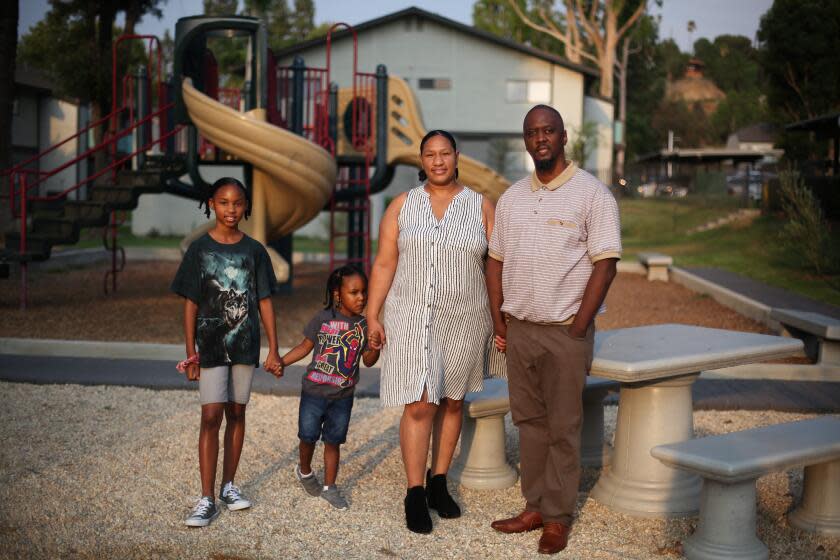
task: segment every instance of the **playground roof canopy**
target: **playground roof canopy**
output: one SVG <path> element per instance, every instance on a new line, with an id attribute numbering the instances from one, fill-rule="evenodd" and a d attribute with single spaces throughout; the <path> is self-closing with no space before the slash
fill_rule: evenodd
<path id="1" fill-rule="evenodd" d="M 550 53 L 525 45 L 516 42 L 421 9 L 416 7 L 411 7 L 352 26 L 359 33 L 369 30 L 392 22 L 411 17 L 426 19 L 486 41 L 530 55 L 579 72 L 590 78 L 596 78 L 600 75 L 595 69 L 582 65 L 573 63 L 566 59 Z M 279 57 L 291 55 L 326 42 L 326 35 L 290 46 L 275 53 Z M 343 28 L 333 34 L 333 39 L 339 39 L 349 36 L 349 31 Z"/>

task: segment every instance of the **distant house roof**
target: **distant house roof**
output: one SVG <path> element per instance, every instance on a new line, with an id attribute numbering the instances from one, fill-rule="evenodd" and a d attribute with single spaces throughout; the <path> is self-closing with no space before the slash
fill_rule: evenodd
<path id="1" fill-rule="evenodd" d="M 785 127 L 788 131 L 813 131 L 822 136 L 833 137 L 837 137 L 840 132 L 840 112 L 827 114 L 813 119 L 805 120 L 790 124 Z"/>
<path id="2" fill-rule="evenodd" d="M 733 134 L 736 135 L 739 142 L 758 143 L 773 143 L 775 139 L 775 135 L 779 128 L 770 123 L 757 123 L 736 130 Z"/>
<path id="3" fill-rule="evenodd" d="M 525 45 L 516 42 L 421 9 L 416 7 L 411 7 L 352 26 L 358 32 L 362 32 L 405 18 L 414 17 L 426 19 L 485 41 L 530 55 L 543 60 L 577 71 L 591 78 L 599 78 L 599 73 L 591 67 L 573 63 L 562 57 Z M 318 45 L 325 44 L 327 38 L 323 36 L 290 46 L 277 52 L 274 56 L 281 57 L 297 53 Z M 350 34 L 345 28 L 333 34 L 334 39 L 346 37 Z"/>
<path id="4" fill-rule="evenodd" d="M 15 70 L 15 82 L 17 86 L 29 89 L 44 94 L 50 94 L 55 88 L 46 74 L 39 70 L 22 64 L 17 64 Z"/>

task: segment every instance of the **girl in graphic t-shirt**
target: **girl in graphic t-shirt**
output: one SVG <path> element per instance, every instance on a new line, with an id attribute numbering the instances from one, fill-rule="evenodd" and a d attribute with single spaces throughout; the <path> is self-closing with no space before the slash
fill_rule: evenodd
<path id="1" fill-rule="evenodd" d="M 214 491 L 219 443 L 219 431 L 223 416 L 226 420 L 222 481 L 219 499 L 231 511 L 249 508 L 251 504 L 233 483 L 244 441 L 245 411 L 249 399 L 254 368 L 259 364 L 261 319 L 271 348 L 263 367 L 276 376 L 282 375 L 278 350 L 274 313 L 270 296 L 276 289 L 276 281 L 268 254 L 262 245 L 239 230 L 238 223 L 249 214 L 247 189 L 234 178 L 221 178 L 211 186 L 207 195 L 205 212 L 209 219 L 211 209 L 215 215 L 215 226 L 192 243 L 185 254 L 171 287 L 172 291 L 184 297 L 184 326 L 187 358 L 177 366 L 192 381 L 198 380 L 201 406 L 201 422 L 199 440 L 199 462 L 202 496 L 185 522 L 190 527 L 206 527 L 220 513 L 214 498 Z"/>
<path id="2" fill-rule="evenodd" d="M 349 506 L 335 483 L 337 477 L 341 444 L 345 442 L 354 398 L 354 390 L 359 378 L 359 363 L 361 358 L 369 368 L 378 360 L 380 351 L 368 347 L 366 320 L 362 315 L 366 302 L 368 280 L 363 272 L 351 266 L 345 266 L 332 272 L 328 280 L 325 308 L 314 316 L 304 330 L 304 340 L 280 359 L 282 368 L 300 360 L 314 350 L 312 359 L 303 378 L 299 414 L 299 464 L 295 466 L 295 474 L 306 492 L 313 496 L 320 496 L 336 509 L 345 509 Z M 324 440 L 324 486 L 322 487 L 311 468 L 311 462 L 318 438 Z"/>

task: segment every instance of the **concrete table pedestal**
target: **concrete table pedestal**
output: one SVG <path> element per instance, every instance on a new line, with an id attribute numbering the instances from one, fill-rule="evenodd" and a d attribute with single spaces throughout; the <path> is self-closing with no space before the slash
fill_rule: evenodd
<path id="1" fill-rule="evenodd" d="M 619 384 L 614 381 L 588 376 L 583 394 L 583 423 L 581 435 L 581 465 L 589 467 L 599 467 L 610 464 L 612 449 L 604 440 L 604 414 L 603 401 L 609 392 L 617 389 Z"/>
<path id="2" fill-rule="evenodd" d="M 701 515 L 696 532 L 684 542 L 684 554 L 688 560 L 766 560 L 769 554 L 768 549 L 756 536 L 756 480 L 752 479 L 730 484 L 706 479 L 701 495 Z"/>
<path id="3" fill-rule="evenodd" d="M 507 488 L 515 484 L 518 478 L 517 471 L 506 461 L 504 418 L 509 410 L 509 402 L 506 381 L 501 379 L 484 380 L 484 390 L 476 393 L 469 393 L 465 396 L 463 424 L 461 438 L 461 451 L 452 464 L 450 471 L 451 478 L 469 489 L 500 489 Z"/>
<path id="4" fill-rule="evenodd" d="M 651 517 L 673 517 L 689 515 L 698 511 L 702 481 L 696 474 L 683 472 L 661 463 L 650 455 L 651 449 L 657 446 L 693 439 L 693 412 L 691 387 L 701 371 L 790 356 L 802 350 L 802 341 L 780 337 L 676 324 L 666 324 L 596 332 L 592 375 L 621 382 L 618 417 L 611 463 L 602 473 L 591 494 L 594 499 L 612 509 L 632 515 Z"/>
<path id="5" fill-rule="evenodd" d="M 673 517 L 689 515 L 697 513 L 702 482 L 698 476 L 668 467 L 649 455 L 649 450 L 658 445 L 686 440 L 693 437 L 693 423 L 691 386 L 700 373 L 695 373 L 662 380 L 623 385 L 620 392 L 618 416 L 611 464 L 604 471 L 592 491 L 592 498 L 614 510 L 638 516 Z"/>
<path id="6" fill-rule="evenodd" d="M 798 508 L 789 514 L 788 519 L 791 525 L 803 530 L 834 537 L 840 537 L 840 460 L 826 463 L 808 466 L 804 467 L 804 477 L 802 501 Z"/>

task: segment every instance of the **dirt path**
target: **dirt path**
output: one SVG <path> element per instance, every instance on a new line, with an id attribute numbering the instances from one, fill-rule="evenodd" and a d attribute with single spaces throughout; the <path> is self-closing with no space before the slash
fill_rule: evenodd
<path id="1" fill-rule="evenodd" d="M 119 277 L 119 288 L 115 295 L 105 295 L 102 290 L 104 266 L 80 269 L 35 273 L 30 277 L 30 307 L 25 313 L 18 309 L 18 280 L 14 277 L 5 281 L 5 289 L 0 292 L 0 337 L 16 337 L 177 343 L 183 342 L 181 299 L 167 290 L 177 267 L 177 262 L 132 262 Z M 641 275 L 619 274 L 610 291 L 607 301 L 608 312 L 598 318 L 598 328 L 606 329 L 671 322 L 755 332 L 768 332 L 764 326 L 742 316 L 710 299 L 673 283 L 649 282 Z M 298 343 L 304 323 L 322 306 L 327 269 L 324 265 L 303 264 L 297 267 L 293 294 L 274 296 L 281 347 Z"/>

